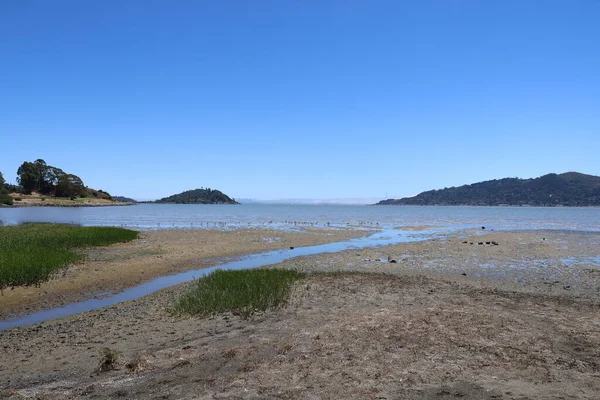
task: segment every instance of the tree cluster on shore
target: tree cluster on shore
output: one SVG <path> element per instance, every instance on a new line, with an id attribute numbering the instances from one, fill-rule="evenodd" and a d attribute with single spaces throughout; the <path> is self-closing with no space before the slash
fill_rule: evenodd
<path id="1" fill-rule="evenodd" d="M 24 161 L 17 171 L 17 185 L 7 184 L 0 171 L 0 202 L 7 204 L 13 202 L 8 193 L 17 193 L 29 195 L 35 192 L 42 195 L 71 198 L 76 197 L 93 197 L 103 199 L 112 200 L 111 195 L 105 191 L 88 188 L 78 176 L 64 171 L 60 168 L 49 165 L 42 159 L 38 159 L 33 162 Z"/>
<path id="2" fill-rule="evenodd" d="M 573 172 L 558 174 L 553 173 L 532 179 L 507 178 L 487 181 L 472 184 L 423 192 L 413 197 L 407 198 L 382 200 L 377 205 L 446 205 L 507 206 L 600 206 L 600 177 Z"/>

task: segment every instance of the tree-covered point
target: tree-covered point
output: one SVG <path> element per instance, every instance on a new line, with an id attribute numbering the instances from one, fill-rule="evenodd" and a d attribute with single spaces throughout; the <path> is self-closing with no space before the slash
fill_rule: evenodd
<path id="1" fill-rule="evenodd" d="M 38 159 L 33 162 L 25 162 L 17 169 L 17 181 L 20 186 L 11 185 L 11 190 L 26 194 L 30 194 L 34 192 L 45 195 L 60 197 L 92 197 L 111 200 L 110 194 L 101 190 L 97 190 L 86 187 L 81 178 L 76 175 L 68 173 L 59 168 L 49 165 L 42 159 Z"/>
<path id="2" fill-rule="evenodd" d="M 201 188 L 199 189 L 191 190 L 187 191 L 157 200 L 156 203 L 193 204 L 239 204 L 233 199 L 218 190 L 214 190 L 209 188 Z"/>
<path id="3" fill-rule="evenodd" d="M 573 172 L 558 174 L 551 173 L 537 178 L 530 179 L 508 178 L 486 181 L 473 184 L 423 192 L 413 197 L 398 199 L 391 199 L 380 201 L 377 205 L 470 205 L 483 206 L 518 205 L 541 206 L 600 206 L 600 177 Z"/>

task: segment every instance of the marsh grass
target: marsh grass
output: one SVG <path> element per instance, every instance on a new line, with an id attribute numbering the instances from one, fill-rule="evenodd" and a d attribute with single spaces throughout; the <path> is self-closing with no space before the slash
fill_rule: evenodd
<path id="1" fill-rule="evenodd" d="M 50 279 L 58 270 L 83 259 L 84 255 L 75 249 L 90 246 L 102 246 L 137 239 L 139 232 L 120 228 L 104 227 L 86 227 L 52 224 L 23 224 L 25 225 L 0 227 L 0 290 L 7 287 L 37 285 Z"/>
<path id="2" fill-rule="evenodd" d="M 299 271 L 271 269 L 252 269 L 250 270 L 228 271 L 219 270 L 195 282 L 191 288 L 176 300 L 172 311 L 179 315 L 185 315 L 208 316 L 224 312 L 231 312 L 246 318 L 258 311 L 263 311 L 280 307 L 288 300 L 293 283 L 307 276 Z"/>

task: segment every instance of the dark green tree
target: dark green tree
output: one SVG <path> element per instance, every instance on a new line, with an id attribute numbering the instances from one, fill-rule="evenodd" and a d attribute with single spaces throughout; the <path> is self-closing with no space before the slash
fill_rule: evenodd
<path id="1" fill-rule="evenodd" d="M 17 169 L 17 181 L 23 188 L 25 194 L 30 194 L 37 189 L 38 179 L 37 170 L 35 164 L 30 162 L 25 162 Z"/>
<path id="2" fill-rule="evenodd" d="M 72 174 L 63 174 L 58 178 L 58 182 L 55 187 L 55 195 L 59 197 L 85 196 L 86 190 L 82 180 L 77 176 Z"/>
<path id="3" fill-rule="evenodd" d="M 2 172 L 0 172 L 0 192 L 4 189 L 5 181 L 4 177 L 3 176 Z"/>
<path id="4" fill-rule="evenodd" d="M 50 185 L 46 180 L 46 176 L 48 172 L 48 166 L 45 161 L 41 159 L 38 159 L 33 162 L 24 162 L 19 168 L 17 172 L 17 182 L 23 187 L 25 194 L 30 194 L 34 191 L 49 193 Z"/>

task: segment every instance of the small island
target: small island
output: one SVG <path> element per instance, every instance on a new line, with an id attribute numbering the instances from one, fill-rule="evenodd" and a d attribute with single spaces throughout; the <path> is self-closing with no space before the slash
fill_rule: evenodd
<path id="1" fill-rule="evenodd" d="M 158 200 L 154 203 L 190 204 L 239 204 L 237 201 L 218 190 L 214 190 L 209 188 L 202 188 L 198 189 L 190 190 Z"/>
<path id="2" fill-rule="evenodd" d="M 426 191 L 412 197 L 382 200 L 375 205 L 457 205 L 480 206 L 571 206 L 575 207 L 590 206 L 600 206 L 600 177 L 576 172 L 569 172 L 561 174 L 551 173 L 534 179 L 507 178 L 496 180 L 491 180 L 463 186 Z"/>

